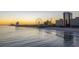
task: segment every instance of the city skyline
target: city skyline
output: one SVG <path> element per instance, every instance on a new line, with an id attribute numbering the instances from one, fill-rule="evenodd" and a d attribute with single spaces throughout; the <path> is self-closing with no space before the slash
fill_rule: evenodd
<path id="1" fill-rule="evenodd" d="M 11 24 L 12 23 L 14 24 L 17 21 L 21 22 L 22 24 L 31 24 L 35 22 L 35 19 L 37 19 L 37 18 L 43 18 L 43 19 L 46 19 L 46 18 L 52 18 L 52 17 L 55 18 L 55 20 L 59 20 L 60 18 L 63 18 L 63 13 L 64 11 L 0 11 L 0 24 Z M 72 12 L 73 16 L 74 19 L 75 17 L 79 17 L 79 12 L 78 11 L 70 11 L 70 12 Z M 68 11 L 69 12 L 69 11 Z"/>
<path id="2" fill-rule="evenodd" d="M 17 18 L 15 19 L 23 18 L 28 20 L 29 18 L 29 20 L 32 19 L 41 18 L 45 18 L 56 17 L 58 19 L 63 17 L 62 13 L 63 15 L 63 12 L 67 12 L 65 11 L 0 11 L 0 18 L 7 18 L 5 19 L 12 18 Z M 72 12 L 73 16 L 73 18 L 78 17 L 79 15 L 79 11 L 66 11 L 68 12 Z"/>

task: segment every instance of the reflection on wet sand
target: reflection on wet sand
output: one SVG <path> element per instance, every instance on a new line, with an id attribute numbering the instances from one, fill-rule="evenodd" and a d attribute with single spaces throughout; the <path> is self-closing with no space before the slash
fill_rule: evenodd
<path id="1" fill-rule="evenodd" d="M 15 30 L 22 30 L 26 28 L 27 27 L 15 27 Z"/>
<path id="2" fill-rule="evenodd" d="M 64 32 L 64 38 L 63 36 L 64 40 L 64 46 L 73 46 L 73 42 L 74 44 L 73 39 L 73 33 L 71 32 Z"/>
<path id="3" fill-rule="evenodd" d="M 8 47 L 6 46 L 11 47 L 17 47 L 15 46 L 20 47 L 25 47 L 23 46 L 28 47 L 64 47 L 62 46 L 66 47 L 79 46 L 79 32 L 71 32 L 67 31 L 69 32 L 65 31 L 54 30 L 51 28 L 37 28 L 33 27 L 35 28 L 29 27 L 16 27 L 10 26 L 12 27 L 0 27 L 0 46 L 3 46 Z"/>
<path id="4" fill-rule="evenodd" d="M 66 47 L 70 47 L 71 46 L 72 47 L 74 43 L 73 38 L 74 38 L 73 33 L 74 32 L 69 32 L 61 31 L 63 32 L 57 31 L 56 36 L 63 38 L 63 45 Z"/>

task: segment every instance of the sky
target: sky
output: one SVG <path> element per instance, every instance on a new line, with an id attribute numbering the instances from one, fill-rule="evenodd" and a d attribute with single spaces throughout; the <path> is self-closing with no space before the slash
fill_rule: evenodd
<path id="1" fill-rule="evenodd" d="M 14 22 L 15 23 L 18 19 L 19 21 L 24 23 L 25 22 L 26 23 L 25 21 L 30 21 L 28 22 L 27 23 L 34 22 L 32 21 L 35 20 L 37 18 L 48 18 L 55 17 L 56 19 L 57 20 L 61 18 L 63 18 L 63 12 L 65 11 L 0 11 L 0 24 L 8 24 L 12 22 Z M 79 11 L 69 11 L 72 12 L 73 16 L 73 18 L 78 17 L 79 15 Z"/>

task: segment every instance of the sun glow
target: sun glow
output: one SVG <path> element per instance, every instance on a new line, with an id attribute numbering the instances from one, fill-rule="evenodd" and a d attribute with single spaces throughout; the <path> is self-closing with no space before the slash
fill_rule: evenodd
<path id="1" fill-rule="evenodd" d="M 28 19 L 30 20 L 26 19 L 22 19 L 22 18 L 17 19 L 13 18 L 14 19 L 0 19 L 0 25 L 5 25 L 16 24 L 17 20 L 18 21 L 20 25 L 35 25 L 36 23 L 36 19 Z M 56 22 L 55 23 L 55 18 L 50 18 L 52 19 L 52 23 L 55 24 Z M 46 18 L 40 18 L 42 19 L 42 23 L 43 22 L 48 19 Z M 50 20 L 50 19 L 49 18 L 49 20 Z"/>

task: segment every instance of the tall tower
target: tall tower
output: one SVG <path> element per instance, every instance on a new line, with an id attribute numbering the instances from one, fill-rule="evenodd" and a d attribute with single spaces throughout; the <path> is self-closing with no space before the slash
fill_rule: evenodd
<path id="1" fill-rule="evenodd" d="M 64 23 L 65 28 L 66 27 L 70 27 L 70 22 L 72 18 L 72 13 L 70 12 L 65 12 L 63 13 Z"/>

